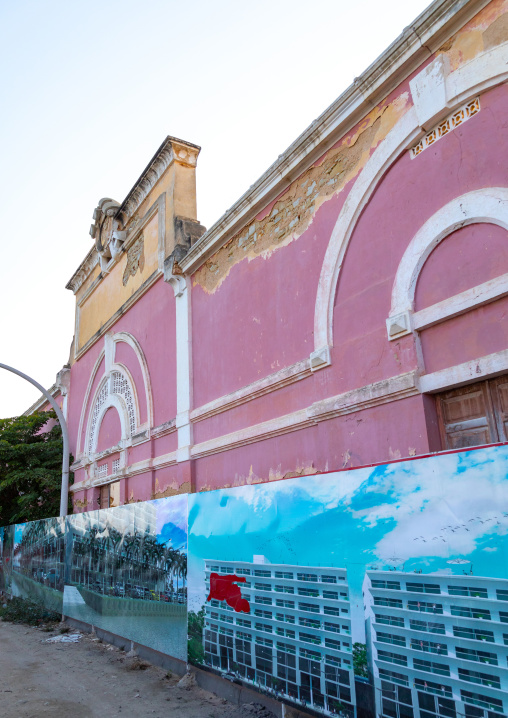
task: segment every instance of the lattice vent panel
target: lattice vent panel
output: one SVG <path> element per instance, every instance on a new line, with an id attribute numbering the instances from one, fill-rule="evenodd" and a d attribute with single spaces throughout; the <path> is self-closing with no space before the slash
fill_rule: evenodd
<path id="1" fill-rule="evenodd" d="M 438 125 L 430 132 L 415 146 L 410 151 L 410 155 L 412 159 L 416 157 L 429 147 L 434 144 L 444 136 L 479 112 L 481 108 L 479 98 L 477 97 L 456 111 Z"/>
<path id="2" fill-rule="evenodd" d="M 112 373 L 112 393 L 122 396 L 126 404 L 129 420 L 130 433 L 133 434 L 136 426 L 136 419 L 134 401 L 127 378 L 121 373 L 116 371 Z"/>
<path id="3" fill-rule="evenodd" d="M 136 416 L 134 398 L 127 378 L 120 371 L 114 371 L 111 376 L 111 380 L 105 382 L 100 391 L 93 409 L 90 433 L 88 444 L 88 453 L 92 453 L 94 442 L 98 428 L 97 422 L 102 409 L 110 394 L 115 394 L 123 398 L 127 409 L 129 423 L 129 427 L 131 435 L 135 432 L 136 426 Z"/>
<path id="4" fill-rule="evenodd" d="M 100 391 L 98 396 L 93 410 L 90 434 L 89 443 L 88 448 L 89 452 L 91 454 L 93 445 L 95 433 L 97 428 L 97 421 L 102 407 L 106 401 L 109 394 L 109 382 L 106 381 Z"/>

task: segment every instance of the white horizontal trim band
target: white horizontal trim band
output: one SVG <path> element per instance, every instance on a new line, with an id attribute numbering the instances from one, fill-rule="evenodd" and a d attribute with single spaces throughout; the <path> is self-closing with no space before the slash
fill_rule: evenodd
<path id="1" fill-rule="evenodd" d="M 508 350 L 504 350 L 499 352 L 488 355 L 448 368 L 437 371 L 420 377 L 420 388 L 422 393 L 429 393 L 436 392 L 451 388 L 455 388 L 487 378 L 502 374 L 508 371 Z"/>
<path id="2" fill-rule="evenodd" d="M 211 401 L 193 410 L 190 415 L 191 421 L 196 422 L 201 421 L 222 412 L 227 411 L 235 407 L 300 380 L 311 375 L 310 360 L 305 359 L 276 372 L 235 391 Z"/>
<path id="3" fill-rule="evenodd" d="M 195 445 L 191 450 L 191 455 L 193 459 L 231 449 L 298 430 L 322 421 L 407 397 L 419 393 L 416 372 L 410 372 L 314 403 L 310 407 L 233 432 Z"/>
<path id="4" fill-rule="evenodd" d="M 417 312 L 413 316 L 413 329 L 422 330 L 467 312 L 473 308 L 482 306 L 508 295 L 508 274 L 504 274 L 475 287 L 453 296 Z"/>
<path id="5" fill-rule="evenodd" d="M 146 473 L 147 471 L 160 469 L 177 463 L 177 452 L 175 451 L 158 457 L 153 459 L 148 459 L 137 462 L 129 466 L 123 468 L 114 475 L 110 475 L 106 478 L 95 477 L 81 481 L 72 485 L 69 490 L 72 493 L 98 486 L 111 483 L 118 480 L 125 479 L 138 474 Z"/>

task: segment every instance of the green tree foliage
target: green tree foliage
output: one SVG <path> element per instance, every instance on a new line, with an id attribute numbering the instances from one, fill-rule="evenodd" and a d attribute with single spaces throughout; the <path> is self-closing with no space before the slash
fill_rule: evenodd
<path id="1" fill-rule="evenodd" d="M 190 611 L 188 613 L 188 661 L 196 665 L 200 665 L 204 663 L 203 636 L 205 617 L 205 609 L 203 606 L 198 613 Z"/>
<path id="2" fill-rule="evenodd" d="M 359 642 L 355 642 L 353 646 L 353 662 L 354 674 L 361 677 L 368 677 L 367 656 L 367 648 L 365 644 Z"/>
<path id="3" fill-rule="evenodd" d="M 47 518 L 59 515 L 63 443 L 60 425 L 56 423 L 51 429 L 45 430 L 46 423 L 57 417 L 53 411 L 35 413 L 29 416 L 23 416 L 0 420 L 0 525 L 5 525 Z"/>

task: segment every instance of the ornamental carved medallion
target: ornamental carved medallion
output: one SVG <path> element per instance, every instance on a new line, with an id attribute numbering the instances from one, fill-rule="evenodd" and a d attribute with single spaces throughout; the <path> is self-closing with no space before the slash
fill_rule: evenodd
<path id="1" fill-rule="evenodd" d="M 144 249 L 144 237 L 142 234 L 130 247 L 127 252 L 127 260 L 123 276 L 123 285 L 126 286 L 131 276 L 135 276 L 138 270 L 142 272 L 145 264 Z"/>

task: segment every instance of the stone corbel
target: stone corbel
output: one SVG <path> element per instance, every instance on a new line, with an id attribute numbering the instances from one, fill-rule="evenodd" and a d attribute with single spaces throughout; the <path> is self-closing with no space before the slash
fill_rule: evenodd
<path id="1" fill-rule="evenodd" d="M 173 157 L 176 162 L 185 166 L 195 167 L 197 163 L 197 159 L 200 151 L 199 147 L 183 142 L 178 141 L 177 138 L 170 138 L 173 153 Z"/>
<path id="2" fill-rule="evenodd" d="M 111 239 L 109 245 L 111 253 L 112 258 L 115 259 L 122 253 L 123 249 L 123 245 L 126 239 L 127 233 L 125 230 L 114 229 L 116 230 L 113 230 Z"/>
<path id="3" fill-rule="evenodd" d="M 310 358 L 310 368 L 313 372 L 319 369 L 321 369 L 331 364 L 330 346 L 327 345 L 311 353 Z"/>
<path id="4" fill-rule="evenodd" d="M 207 229 L 196 220 L 180 216 L 175 216 L 174 221 L 175 243 L 175 247 L 182 246 L 187 251 L 192 247 L 205 232 Z"/>
<path id="5" fill-rule="evenodd" d="M 70 386 L 70 379 L 71 371 L 69 365 L 65 365 L 58 373 L 57 372 L 55 385 L 60 392 L 62 396 L 67 396 Z"/>
<path id="6" fill-rule="evenodd" d="M 179 258 L 181 260 L 186 255 L 187 251 L 183 246 L 177 244 L 177 246 L 170 256 L 165 259 L 164 264 L 164 281 L 169 283 L 173 288 L 175 297 L 181 297 L 186 288 L 186 280 L 178 263 Z"/>
<path id="7" fill-rule="evenodd" d="M 388 340 L 390 341 L 398 339 L 403 336 L 410 334 L 412 330 L 411 318 L 409 310 L 402 313 L 388 317 L 386 321 Z"/>

